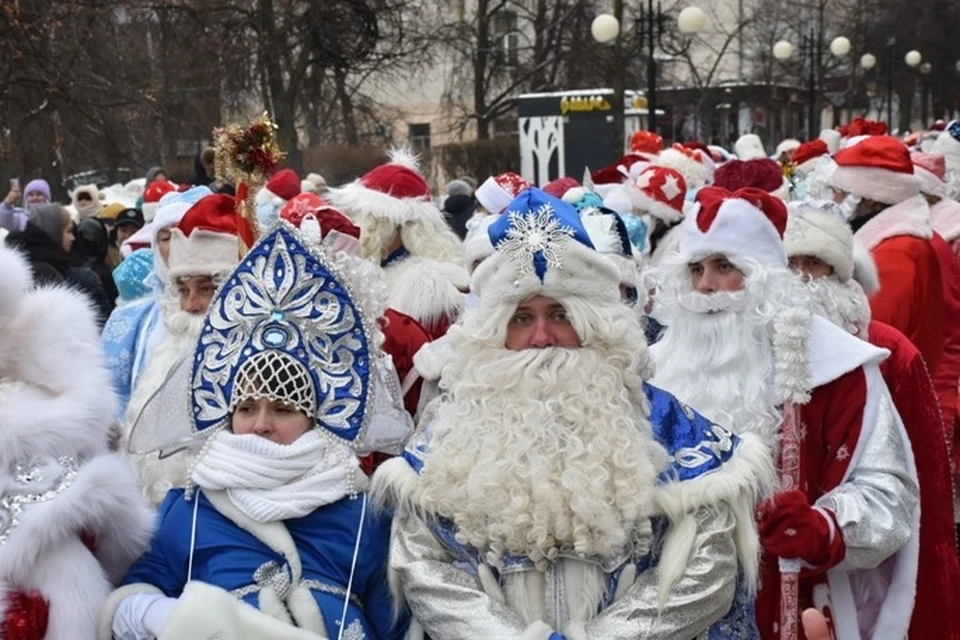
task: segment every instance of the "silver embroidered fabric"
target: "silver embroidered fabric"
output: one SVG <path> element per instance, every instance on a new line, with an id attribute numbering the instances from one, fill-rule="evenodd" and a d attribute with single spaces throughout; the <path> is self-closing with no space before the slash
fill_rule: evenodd
<path id="1" fill-rule="evenodd" d="M 919 498 L 919 488 L 907 471 L 907 450 L 900 434 L 895 411 L 885 390 L 881 394 L 877 420 L 860 456 L 856 467 L 842 484 L 819 499 L 816 504 L 832 511 L 842 532 L 846 551 L 844 561 L 837 567 L 842 570 L 873 568 L 901 549 L 910 537 L 914 514 Z"/>
<path id="2" fill-rule="evenodd" d="M 663 608 L 659 609 L 659 572 L 654 568 L 643 573 L 621 599 L 601 612 L 586 624 L 587 637 L 608 640 L 634 640 L 638 638 L 689 640 L 706 631 L 710 625 L 728 612 L 734 597 L 737 563 L 734 541 L 734 517 L 726 510 L 711 510 L 703 508 L 696 515 L 700 526 L 687 569 L 671 592 Z M 517 613 L 506 605 L 492 599 L 483 591 L 474 575 L 454 566 L 450 556 L 422 519 L 413 514 L 400 512 L 396 518 L 390 556 L 391 568 L 397 571 L 412 613 L 433 640 L 460 640 L 464 638 L 516 638 L 527 627 Z"/>
<path id="3" fill-rule="evenodd" d="M 359 619 L 356 619 L 345 628 L 341 636 L 342 640 L 365 640 L 366 636 L 364 632 L 363 627 Z"/>
<path id="4" fill-rule="evenodd" d="M 53 499 L 71 485 L 78 474 L 79 464 L 76 458 L 69 456 L 64 456 L 57 458 L 45 458 L 32 460 L 14 465 L 12 471 L 4 474 L 5 480 L 2 486 L 2 496 L 0 496 L 0 546 L 6 542 L 19 525 L 23 514 L 33 505 L 44 503 Z"/>

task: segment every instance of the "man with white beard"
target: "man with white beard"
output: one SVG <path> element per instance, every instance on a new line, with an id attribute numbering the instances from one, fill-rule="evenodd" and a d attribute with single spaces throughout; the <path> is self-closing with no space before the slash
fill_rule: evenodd
<path id="1" fill-rule="evenodd" d="M 653 314 L 668 327 L 662 339 L 651 350 L 658 370 L 653 382 L 740 433 L 759 433 L 779 452 L 781 489 L 760 512 L 759 532 L 763 549 L 757 619 L 762 638 L 772 640 L 799 626 L 799 610 L 813 606 L 830 611 L 838 638 L 904 638 L 910 618 L 916 576 L 917 480 L 910 446 L 877 366 L 887 353 L 853 337 L 808 310 L 809 295 L 800 279 L 789 271 L 782 239 L 788 214 L 782 201 L 758 189 L 741 189 L 734 193 L 711 186 L 697 193 L 697 208 L 683 221 L 678 254 L 647 275 L 656 286 Z M 777 558 L 803 562 L 797 588 L 789 561 L 780 575 Z M 781 602 L 781 585 L 791 588 Z"/>
<path id="2" fill-rule="evenodd" d="M 234 199 L 224 194 L 212 194 L 200 199 L 187 210 L 180 221 L 171 229 L 167 274 L 170 284 L 165 287 L 160 302 L 166 333 L 151 352 L 149 362 L 131 397 L 123 425 L 122 450 L 130 454 L 129 439 L 134 428 L 138 430 L 137 438 L 154 438 L 145 432 L 164 428 L 158 420 L 141 419 L 147 404 L 167 381 L 176 366 L 193 353 L 209 305 L 223 277 L 229 274 L 239 262 L 239 250 Z M 184 454 L 162 459 L 153 453 L 131 455 L 139 474 L 145 496 L 155 506 L 160 504 L 169 490 L 186 479 L 189 457 Z"/>
<path id="3" fill-rule="evenodd" d="M 487 232 L 495 249 L 475 270 L 470 287 L 479 300 L 448 333 L 452 357 L 443 367 L 443 392 L 432 423 L 422 426 L 401 457 L 384 464 L 374 477 L 375 494 L 397 510 L 391 548 L 391 580 L 396 594 L 404 596 L 421 631 L 436 639 L 460 638 L 585 639 L 757 637 L 751 606 L 758 551 L 751 504 L 773 479 L 769 450 L 754 436 L 737 437 L 676 401 L 672 396 L 645 383 L 651 369 L 643 332 L 634 312 L 620 301 L 618 269 L 594 249 L 574 208 L 539 190 L 530 188 L 518 196 Z"/>
<path id="4" fill-rule="evenodd" d="M 879 367 L 909 437 L 919 473 L 920 503 L 920 529 L 916 603 L 910 629 L 909 638 L 960 638 L 960 621 L 944 618 L 937 612 L 957 610 L 960 600 L 956 587 L 960 580 L 960 563 L 957 556 L 953 517 L 952 485 L 948 455 L 949 429 L 945 429 L 940 419 L 936 394 L 925 365 L 916 347 L 898 329 L 870 319 L 868 297 L 857 280 L 866 280 L 868 289 L 874 293 L 878 285 L 875 268 L 867 252 L 853 243 L 853 234 L 834 203 L 792 202 L 784 243 L 791 266 L 802 275 L 810 292 L 814 310 L 856 336 L 892 353 Z"/>

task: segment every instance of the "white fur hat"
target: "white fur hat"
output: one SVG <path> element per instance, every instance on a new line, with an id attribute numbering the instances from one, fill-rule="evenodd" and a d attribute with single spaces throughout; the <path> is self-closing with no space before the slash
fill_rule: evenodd
<path id="1" fill-rule="evenodd" d="M 774 155 L 774 159 L 779 159 L 782 154 L 787 153 L 792 154 L 797 148 L 801 146 L 801 142 L 796 139 L 785 139 L 776 148 Z"/>
<path id="2" fill-rule="evenodd" d="M 853 236 L 851 229 L 843 218 L 842 213 L 829 206 L 833 203 L 826 203 L 822 206 L 809 201 L 802 201 L 789 205 L 790 213 L 784 238 L 784 244 L 788 257 L 803 255 L 813 256 L 830 265 L 841 282 L 846 282 L 852 278 L 854 273 Z"/>
<path id="3" fill-rule="evenodd" d="M 229 274 L 239 263 L 239 239 L 237 233 L 237 218 L 234 198 L 223 194 L 213 194 L 199 200 L 189 208 L 171 232 L 168 272 L 171 279 L 188 276 L 212 276 Z"/>
<path id="4" fill-rule="evenodd" d="M 680 145 L 676 144 L 661 152 L 650 164 L 654 166 L 668 167 L 677 171 L 683 176 L 688 190 L 695 190 L 706 184 L 708 175 L 707 170 L 702 161 L 702 156 L 691 150 L 685 149 Z"/>
<path id="5" fill-rule="evenodd" d="M 705 187 L 697 192 L 695 207 L 680 226 L 679 253 L 688 259 L 698 259 L 713 255 L 724 255 L 734 260 L 738 257 L 749 257 L 767 266 L 787 267 L 787 258 L 782 239 L 787 223 L 787 209 L 783 201 L 761 189 L 745 188 L 733 192 L 717 187 Z"/>
<path id="6" fill-rule="evenodd" d="M 498 216 L 492 215 L 476 215 L 468 224 L 468 230 L 463 245 L 465 266 L 471 273 L 475 270 L 475 265 L 481 262 L 493 254 L 495 250 L 488 234 L 489 227 L 497 220 Z"/>
<path id="7" fill-rule="evenodd" d="M 480 297 L 480 312 L 486 315 L 503 306 L 513 306 L 535 295 L 543 295 L 559 301 L 573 297 L 601 304 L 616 303 L 620 300 L 619 287 L 621 276 L 616 266 L 595 250 L 576 210 L 570 205 L 536 188 L 525 190 L 509 204 L 505 211 L 488 229 L 487 233 L 495 249 L 494 253 L 476 268 L 471 281 L 471 290 Z"/>
<path id="8" fill-rule="evenodd" d="M 960 120 L 950 123 L 944 131 L 940 133 L 930 150 L 933 153 L 938 153 L 944 156 L 947 170 L 960 173 Z"/>
<path id="9" fill-rule="evenodd" d="M 734 148 L 737 156 L 742 160 L 748 160 L 767 157 L 763 144 L 760 138 L 757 134 L 750 133 L 741 136 L 735 143 Z"/>
<path id="10" fill-rule="evenodd" d="M 822 129 L 818 137 L 826 143 L 830 154 L 834 153 L 839 150 L 842 139 L 842 135 L 837 129 Z"/>

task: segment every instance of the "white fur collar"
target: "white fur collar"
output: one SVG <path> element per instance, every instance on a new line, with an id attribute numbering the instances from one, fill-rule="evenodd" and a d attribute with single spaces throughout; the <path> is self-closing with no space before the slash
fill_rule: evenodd
<path id="1" fill-rule="evenodd" d="M 928 239 L 932 236 L 930 209 L 923 195 L 917 195 L 895 205 L 890 206 L 865 224 L 856 232 L 855 236 L 867 249 L 872 250 L 885 240 L 897 236 L 905 235 Z"/>
<path id="2" fill-rule="evenodd" d="M 847 373 L 867 364 L 878 364 L 891 355 L 889 351 L 874 346 L 864 340 L 858 339 L 820 316 L 812 316 L 810 324 L 810 331 L 808 345 L 812 388 L 817 388 L 835 380 Z"/>
<path id="3" fill-rule="evenodd" d="M 933 227 L 946 241 L 951 243 L 960 238 L 960 202 L 950 199 L 942 199 L 941 201 L 930 207 L 931 223 Z"/>

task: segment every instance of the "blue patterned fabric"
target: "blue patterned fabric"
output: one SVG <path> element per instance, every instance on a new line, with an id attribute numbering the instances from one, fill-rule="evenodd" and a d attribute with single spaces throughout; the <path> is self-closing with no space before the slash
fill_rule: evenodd
<path id="1" fill-rule="evenodd" d="M 337 639 L 339 630 L 336 623 L 341 619 L 362 510 L 361 498 L 345 498 L 303 517 L 282 522 L 294 543 L 302 565 L 302 581 L 310 581 L 311 592 L 322 614 L 328 637 Z M 256 572 L 263 583 L 289 582 L 290 571 L 285 557 L 250 532 L 241 528 L 218 511 L 201 491 L 193 498 L 198 500 L 197 527 L 191 579 L 205 582 L 229 591 L 246 590 L 241 599 L 254 607 L 258 605 Z M 364 635 L 348 636 L 393 640 L 405 637 L 407 624 L 405 616 L 394 627 L 391 600 L 386 575 L 390 529 L 389 518 L 368 508 L 365 515 L 345 626 L 359 626 Z M 149 550 L 131 567 L 122 584 L 144 583 L 154 585 L 169 597 L 179 597 L 188 580 L 187 569 L 190 552 L 194 503 L 186 500 L 182 488 L 169 492 L 158 512 L 157 528 Z"/>
<path id="2" fill-rule="evenodd" d="M 401 261 L 410 255 L 408 250 L 404 247 L 400 246 L 392 252 L 385 258 L 381 262 L 381 267 L 385 268 L 390 265 Z"/>
<path id="3" fill-rule="evenodd" d="M 203 326 L 191 375 L 192 418 L 197 432 L 224 426 L 229 418 L 238 370 L 249 358 L 271 350 L 296 361 L 311 379 L 316 426 L 351 443 L 361 435 L 369 420 L 368 394 L 371 381 L 370 328 L 338 272 L 321 253 L 310 250 L 302 241 L 297 231 L 284 222 L 259 240 L 227 279 L 213 300 Z"/>
<path id="4" fill-rule="evenodd" d="M 661 474 L 661 481 L 666 482 L 675 479 L 686 481 L 716 471 L 731 459 L 741 440 L 733 433 L 715 424 L 683 403 L 667 392 L 645 383 L 645 390 L 651 405 L 650 419 L 656 438 L 667 450 L 672 460 L 670 467 Z"/>
<path id="5" fill-rule="evenodd" d="M 125 305 L 147 296 L 151 293 L 152 289 L 147 279 L 153 271 L 153 252 L 151 248 L 142 248 L 133 252 L 114 269 L 112 276 L 117 287 L 119 295 L 118 305 Z"/>
<path id="6" fill-rule="evenodd" d="M 529 273 L 530 266 L 542 283 L 549 267 L 559 268 L 560 264 L 557 252 L 559 245 L 571 238 L 590 248 L 594 248 L 576 210 L 570 205 L 536 188 L 529 188 L 520 193 L 508 206 L 500 217 L 487 229 L 492 245 L 498 250 L 511 254 L 523 273 Z"/>
<path id="7" fill-rule="evenodd" d="M 118 399 L 117 420 L 123 419 L 133 388 L 147 365 L 148 355 L 152 346 L 161 335 L 163 328 L 162 316 L 158 300 L 153 296 L 126 305 L 115 308 L 108 319 L 101 335 L 101 344 L 105 357 L 105 364 L 111 375 L 112 385 Z"/>

